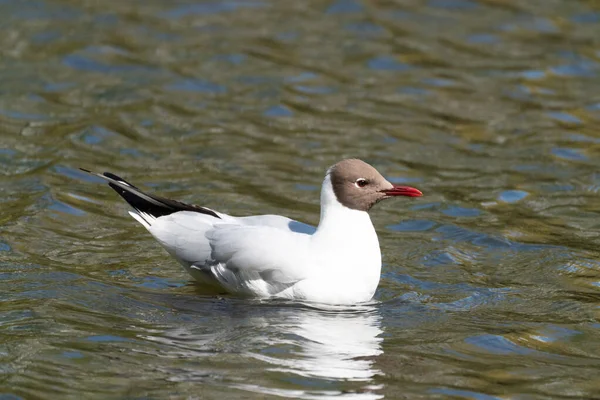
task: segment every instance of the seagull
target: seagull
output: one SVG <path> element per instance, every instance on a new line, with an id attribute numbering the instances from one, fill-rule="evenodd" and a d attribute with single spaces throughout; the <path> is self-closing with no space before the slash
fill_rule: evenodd
<path id="1" fill-rule="evenodd" d="M 152 236 L 176 259 L 195 280 L 233 295 L 260 298 L 278 298 L 331 305 L 350 305 L 371 301 L 379 282 L 381 269 L 381 254 L 377 235 L 368 213 L 372 206 L 382 200 L 397 196 L 420 197 L 423 193 L 413 187 L 394 185 L 384 178 L 374 167 L 358 159 L 345 159 L 328 168 L 322 185 L 320 199 L 320 220 L 317 228 L 279 215 L 233 216 L 202 206 L 188 204 L 146 193 L 120 177 L 108 172 L 101 174 L 81 168 L 86 172 L 104 179 L 134 210 L 128 213 L 149 231 Z"/>

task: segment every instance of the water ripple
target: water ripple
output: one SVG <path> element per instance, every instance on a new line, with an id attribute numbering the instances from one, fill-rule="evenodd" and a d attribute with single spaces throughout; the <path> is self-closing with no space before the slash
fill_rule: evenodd
<path id="1" fill-rule="evenodd" d="M 551 1 L 432 0 L 417 2 L 363 2 L 348 0 L 305 2 L 245 1 L 171 2 L 81 2 L 0 0 L 0 130 L 0 298 L 0 363 L 7 398 L 72 398 L 84 393 L 96 398 L 198 397 L 198 382 L 205 398 L 324 397 L 364 398 L 499 397 L 593 397 L 597 395 L 599 268 L 598 200 L 598 84 L 597 7 L 593 2 Z M 319 219 L 319 188 L 326 168 L 343 157 L 361 157 L 376 166 L 393 183 L 414 185 L 426 193 L 422 199 L 392 199 L 375 206 L 370 214 L 378 232 L 384 262 L 381 283 L 373 303 L 350 309 L 325 309 L 311 305 L 240 300 L 200 290 L 144 229 L 127 216 L 127 206 L 96 178 L 77 169 L 110 170 L 153 192 L 236 214 L 280 213 L 315 225 Z"/>

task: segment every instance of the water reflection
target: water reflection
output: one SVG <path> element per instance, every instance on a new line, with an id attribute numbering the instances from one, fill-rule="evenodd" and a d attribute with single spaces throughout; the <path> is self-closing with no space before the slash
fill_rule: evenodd
<path id="1" fill-rule="evenodd" d="M 248 307 L 239 303 L 222 318 L 235 318 L 207 330 L 207 326 L 179 327 L 148 339 L 170 345 L 170 353 L 176 353 L 178 357 L 193 358 L 210 353 L 216 348 L 224 349 L 231 354 L 242 353 L 246 365 L 258 362 L 257 377 L 240 383 L 237 378 L 228 385 L 242 390 L 291 398 L 311 399 L 332 396 L 351 399 L 376 399 L 384 397 L 378 392 L 384 387 L 375 382 L 377 376 L 383 374 L 376 366 L 377 356 L 383 354 L 381 316 L 375 305 L 338 309 L 333 308 L 319 309 L 310 306 L 261 304 Z M 189 371 L 188 376 L 197 375 L 198 371 Z"/>
<path id="2" fill-rule="evenodd" d="M 382 333 L 380 325 L 381 319 L 375 308 L 368 310 L 341 312 L 332 312 L 317 310 L 303 311 L 286 319 L 292 322 L 277 328 L 287 337 L 294 335 L 298 337 L 296 345 L 300 345 L 298 349 L 292 352 L 297 356 L 298 360 L 282 360 L 276 357 L 260 355 L 255 355 L 262 360 L 278 366 L 283 370 L 305 376 L 313 376 L 327 378 L 358 380 L 369 380 L 379 372 L 373 367 L 374 359 L 358 357 L 373 357 L 382 353 L 381 346 L 382 339 L 378 336 Z"/>

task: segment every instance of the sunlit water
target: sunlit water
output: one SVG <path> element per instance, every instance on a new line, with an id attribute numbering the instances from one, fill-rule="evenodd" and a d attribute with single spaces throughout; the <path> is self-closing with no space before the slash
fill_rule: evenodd
<path id="1" fill-rule="evenodd" d="M 473 399 L 600 398 L 600 50 L 600 5 L 592 0 L 509 1 L 491 0 L 306 1 L 0 0 L 0 331 L 0 399 L 318 398 L 367 399 L 390 398 L 468 398 Z M 280 213 L 313 224 L 318 222 L 319 187 L 326 167 L 350 155 L 373 163 L 391 182 L 411 184 L 425 192 L 424 198 L 388 200 L 371 211 L 380 239 L 384 262 L 382 281 L 373 304 L 346 309 L 321 309 L 305 304 L 247 301 L 203 294 L 182 270 L 126 212 L 128 207 L 101 181 L 78 171 L 78 167 L 114 172 L 151 191 L 236 214 Z"/>

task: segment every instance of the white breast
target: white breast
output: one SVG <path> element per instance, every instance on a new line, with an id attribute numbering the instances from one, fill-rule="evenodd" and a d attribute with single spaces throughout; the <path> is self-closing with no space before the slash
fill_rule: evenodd
<path id="1" fill-rule="evenodd" d="M 294 287 L 295 295 L 316 301 L 341 304 L 346 304 L 367 301 L 371 299 L 379 283 L 381 268 L 381 255 L 377 235 L 367 212 L 349 209 L 336 200 L 328 175 L 323 184 L 321 199 L 321 220 L 316 232 L 312 236 L 310 245 L 313 267 L 309 278 L 299 283 Z"/>

